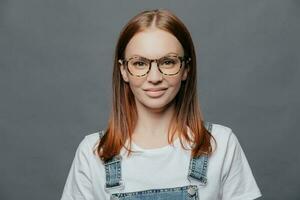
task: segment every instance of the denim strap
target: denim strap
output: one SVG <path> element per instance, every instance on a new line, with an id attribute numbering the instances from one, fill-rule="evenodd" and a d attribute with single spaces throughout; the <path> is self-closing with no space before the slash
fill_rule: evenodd
<path id="1" fill-rule="evenodd" d="M 206 155 L 202 155 L 191 159 L 190 162 L 189 170 L 188 175 L 188 179 L 193 179 L 199 181 L 204 185 L 208 184 L 207 183 L 207 179 L 206 174 L 207 174 L 208 156 Z M 204 124 L 206 129 L 210 132 L 212 131 L 212 123 L 208 122 L 205 122 Z"/>
<path id="2" fill-rule="evenodd" d="M 107 191 L 110 189 L 124 188 L 124 185 L 122 180 L 121 171 L 121 163 L 122 157 L 119 155 L 115 156 L 109 160 L 104 163 L 105 167 L 106 179 L 105 190 Z"/>
<path id="3" fill-rule="evenodd" d="M 105 191 L 109 192 L 110 189 L 124 188 L 124 184 L 122 180 L 121 171 L 121 162 L 122 158 L 120 155 L 116 155 L 111 159 L 109 160 L 104 162 L 105 168 L 106 178 Z M 206 172 L 207 172 L 208 156 L 206 155 L 202 155 L 197 157 L 190 160 L 190 164 L 189 169 L 188 178 L 195 179 L 199 181 L 203 184 L 205 185 L 207 183 Z M 208 122 L 205 122 L 205 126 L 208 131 L 211 132 L 212 128 L 212 124 Z M 104 131 L 100 131 L 99 134 L 100 139 L 102 138 L 105 133 Z"/>
<path id="4" fill-rule="evenodd" d="M 119 155 L 117 155 L 115 156 L 109 160 L 104 162 L 106 177 L 106 183 L 104 188 L 107 193 L 111 189 L 124 188 L 124 186 L 123 182 L 121 178 L 121 163 L 122 157 Z M 102 130 L 99 133 L 99 135 L 100 141 L 103 136 L 104 136 L 105 132 L 106 131 Z"/>
<path id="5" fill-rule="evenodd" d="M 105 133 L 105 131 L 104 130 L 100 130 L 99 133 L 99 140 L 101 140 Z"/>

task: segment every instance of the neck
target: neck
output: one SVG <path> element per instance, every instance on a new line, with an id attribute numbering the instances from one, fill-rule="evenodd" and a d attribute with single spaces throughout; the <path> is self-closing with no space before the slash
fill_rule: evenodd
<path id="1" fill-rule="evenodd" d="M 174 103 L 171 103 L 162 108 L 156 109 L 150 108 L 143 105 L 139 103 L 136 103 L 137 107 L 138 119 L 137 124 L 134 131 L 134 134 L 147 138 L 148 137 L 166 137 L 168 133 L 168 129 L 173 115 L 175 110 L 174 107 L 175 109 Z"/>

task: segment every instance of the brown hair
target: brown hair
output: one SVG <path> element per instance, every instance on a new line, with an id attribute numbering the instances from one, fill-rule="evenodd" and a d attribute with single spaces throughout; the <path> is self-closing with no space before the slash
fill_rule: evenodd
<path id="1" fill-rule="evenodd" d="M 174 35 L 182 45 L 184 50 L 184 56 L 191 58 L 190 62 L 185 66 L 189 68 L 187 79 L 181 83 L 181 87 L 174 100 L 175 106 L 175 112 L 168 129 L 168 133 L 172 141 L 174 134 L 178 131 L 180 138 L 181 146 L 182 144 L 182 137 L 189 142 L 193 142 L 192 157 L 199 156 L 203 154 L 211 154 L 212 150 L 211 140 L 212 136 L 210 132 L 205 128 L 198 100 L 196 86 L 196 78 L 197 74 L 196 69 L 196 59 L 194 47 L 190 33 L 182 22 L 173 14 L 167 10 L 157 10 L 143 11 L 131 19 L 125 26 L 121 32 L 115 50 L 114 65 L 112 81 L 113 93 L 112 109 L 107 128 L 104 135 L 100 141 L 96 150 L 101 160 L 106 161 L 119 154 L 122 147 L 125 147 L 129 152 L 128 157 L 132 151 L 130 146 L 129 150 L 125 144 L 128 138 L 131 147 L 132 136 L 137 120 L 137 111 L 134 96 L 128 84 L 121 78 L 120 67 L 118 60 L 124 58 L 125 49 L 130 40 L 135 34 L 153 26 L 157 28 L 168 32 Z M 188 125 L 193 135 L 193 140 L 188 136 L 187 129 Z M 170 143 L 170 138 L 168 142 Z"/>

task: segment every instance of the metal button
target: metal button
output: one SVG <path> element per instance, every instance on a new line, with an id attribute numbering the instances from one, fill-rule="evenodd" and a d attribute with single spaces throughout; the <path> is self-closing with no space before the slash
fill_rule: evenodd
<path id="1" fill-rule="evenodd" d="M 196 193 L 197 190 L 195 188 L 191 187 L 188 189 L 188 193 L 192 196 Z"/>
<path id="2" fill-rule="evenodd" d="M 110 199 L 113 200 L 117 200 L 120 199 L 116 196 L 112 196 L 112 194 Z"/>

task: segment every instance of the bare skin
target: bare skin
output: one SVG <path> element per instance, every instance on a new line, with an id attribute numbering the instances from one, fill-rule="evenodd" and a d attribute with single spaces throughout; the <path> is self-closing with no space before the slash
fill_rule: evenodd
<path id="1" fill-rule="evenodd" d="M 187 76 L 187 71 L 183 66 L 180 72 L 174 76 L 166 76 L 160 73 L 155 62 L 154 62 L 148 75 L 142 78 L 133 76 L 127 71 L 123 65 L 120 65 L 121 73 L 124 81 L 128 82 L 133 93 L 134 94 L 137 107 L 138 117 L 138 121 L 133 133 L 133 142 L 139 146 L 146 149 L 159 148 L 168 145 L 167 131 L 172 116 L 174 112 L 174 106 L 173 101 L 181 86 L 181 81 L 185 80 Z M 180 42 L 171 34 L 165 31 L 155 28 L 151 28 L 136 34 L 129 42 L 125 50 L 125 58 L 129 58 L 134 55 L 142 56 L 151 59 L 155 59 L 160 58 L 170 53 L 183 56 L 184 52 Z M 165 88 L 163 95 L 156 97 L 149 96 L 145 90 L 151 88 L 157 88 L 161 87 Z M 176 139 L 177 135 L 173 137 Z"/>

